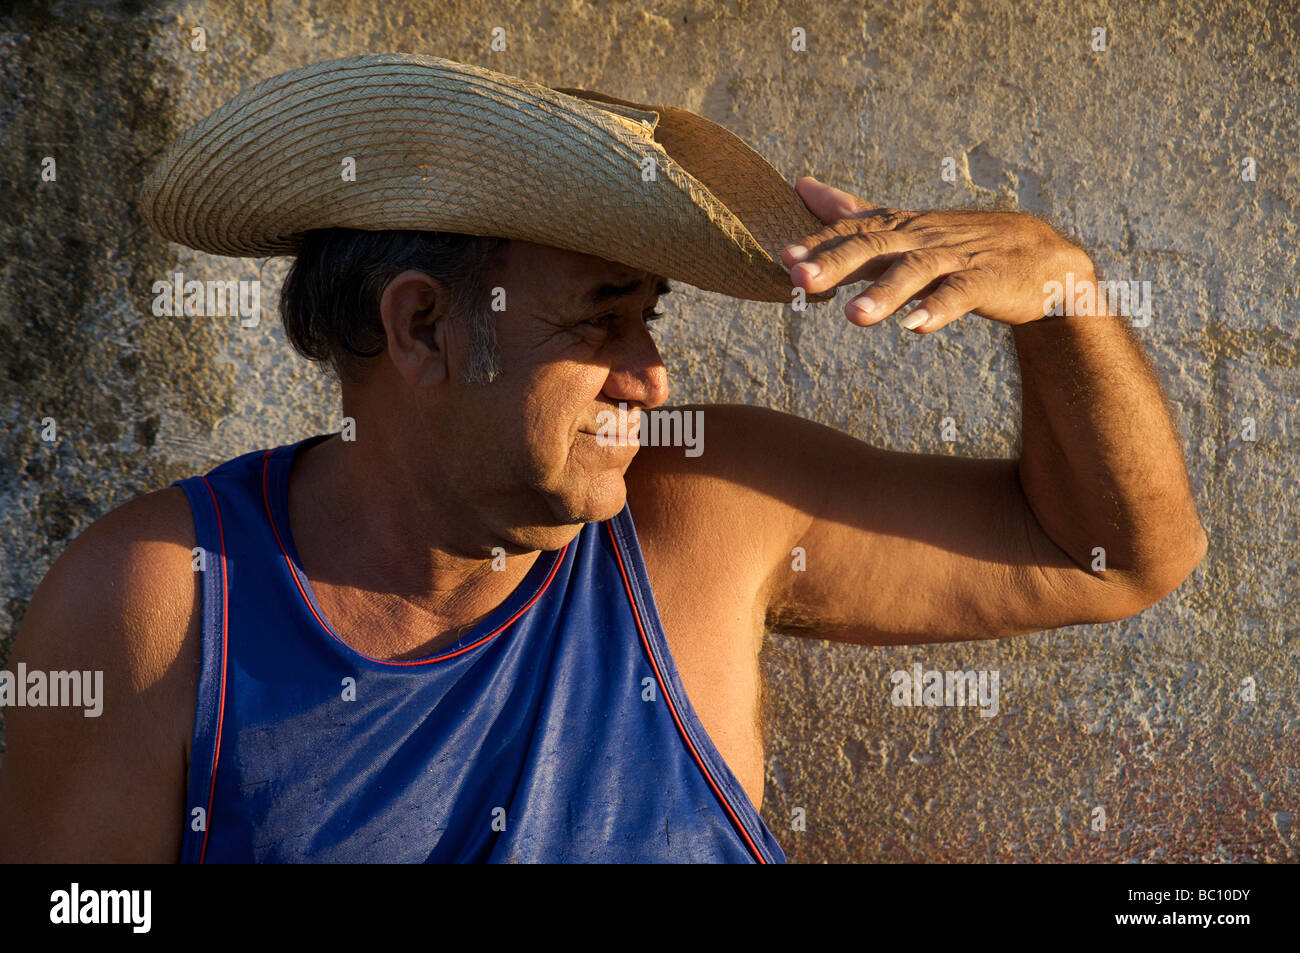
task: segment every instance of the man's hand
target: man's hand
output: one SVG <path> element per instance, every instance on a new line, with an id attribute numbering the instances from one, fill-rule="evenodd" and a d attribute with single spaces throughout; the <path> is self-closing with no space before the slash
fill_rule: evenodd
<path id="1" fill-rule="evenodd" d="M 1035 216 L 1019 212 L 905 211 L 877 206 L 808 176 L 795 184 L 806 205 L 827 227 L 787 247 L 781 255 L 795 285 L 812 294 L 863 280 L 875 281 L 874 286 L 845 305 L 849 320 L 863 327 L 878 323 L 913 299 L 920 299 L 918 307 L 900 323 L 921 334 L 935 331 L 969 312 L 1013 326 L 1041 319 L 1052 306 L 1043 289 L 1049 281 L 1065 281 L 1066 272 L 1073 272 L 1076 285 L 1094 280 L 1093 266 L 1086 254 Z"/>

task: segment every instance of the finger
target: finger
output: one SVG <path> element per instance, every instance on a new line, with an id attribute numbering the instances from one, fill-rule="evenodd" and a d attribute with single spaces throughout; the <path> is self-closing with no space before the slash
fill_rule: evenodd
<path id="1" fill-rule="evenodd" d="M 930 333 L 942 328 L 968 313 L 977 309 L 986 296 L 988 282 L 975 271 L 960 271 L 949 275 L 928 295 L 923 296 L 916 309 L 902 322 L 905 327 L 918 333 Z"/>
<path id="2" fill-rule="evenodd" d="M 841 285 L 863 280 L 871 280 L 881 275 L 897 256 L 915 249 L 919 240 L 917 235 L 893 230 L 869 231 L 854 230 L 848 234 L 841 234 L 814 244 L 802 261 L 790 268 L 790 278 L 792 283 L 810 293 L 818 293 Z"/>
<path id="3" fill-rule="evenodd" d="M 853 304 L 855 313 L 849 316 L 856 323 L 875 323 L 893 313 L 932 286 L 936 287 L 941 279 L 958 268 L 960 263 L 955 253 L 942 248 L 918 248 L 900 255 L 889 267 L 869 291 L 857 297 Z"/>
<path id="4" fill-rule="evenodd" d="M 846 303 L 845 314 L 850 322 L 863 327 L 871 326 L 882 321 L 893 312 L 878 306 L 870 291 L 866 291 L 856 296 Z M 923 298 L 936 290 L 947 276 L 943 276 L 932 281 L 909 297 L 909 301 Z"/>
<path id="5" fill-rule="evenodd" d="M 827 224 L 840 219 L 859 216 L 880 208 L 847 192 L 822 182 L 810 176 L 796 180 L 795 189 L 811 212 L 823 222 Z"/>
<path id="6" fill-rule="evenodd" d="M 781 254 L 782 261 L 787 269 L 816 255 L 819 249 L 838 243 L 852 236 L 872 232 L 896 229 L 910 221 L 910 214 L 899 210 L 875 206 L 871 211 L 860 216 L 840 219 L 786 247 Z"/>

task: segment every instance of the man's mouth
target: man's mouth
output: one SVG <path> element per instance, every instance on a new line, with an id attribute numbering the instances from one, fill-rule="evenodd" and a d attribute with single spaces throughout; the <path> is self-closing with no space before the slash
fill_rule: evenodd
<path id="1" fill-rule="evenodd" d="M 640 448 L 640 442 L 630 437 L 622 440 L 617 433 L 598 433 L 593 431 L 579 430 L 578 435 L 592 438 L 599 447 L 609 450 L 618 450 L 627 449 L 634 452 Z"/>

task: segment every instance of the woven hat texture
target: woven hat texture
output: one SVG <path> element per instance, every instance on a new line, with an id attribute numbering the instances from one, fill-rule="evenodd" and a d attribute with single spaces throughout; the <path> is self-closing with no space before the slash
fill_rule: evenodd
<path id="1" fill-rule="evenodd" d="M 683 109 L 635 103 L 591 91 L 548 87 L 452 60 L 413 54 L 380 54 L 321 62 L 272 77 L 244 91 L 182 134 L 166 152 L 140 191 L 144 217 L 166 239 L 210 253 L 248 258 L 295 254 L 306 231 L 327 228 L 435 230 L 520 239 L 601 257 L 717 292 L 745 299 L 789 302 L 792 286 L 778 259 L 780 248 L 822 227 L 788 183 L 764 158 L 726 128 Z M 354 177 L 343 174 L 347 158 L 355 164 Z"/>

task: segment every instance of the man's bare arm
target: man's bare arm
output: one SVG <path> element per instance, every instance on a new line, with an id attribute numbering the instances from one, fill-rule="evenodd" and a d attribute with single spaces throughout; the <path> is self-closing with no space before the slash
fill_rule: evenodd
<path id="1" fill-rule="evenodd" d="M 1023 459 L 983 460 L 886 452 L 807 421 L 755 408 L 702 407 L 708 425 L 706 451 L 698 461 L 674 460 L 660 449 L 638 464 L 632 487 L 658 483 L 657 493 L 639 493 L 672 509 L 658 524 L 668 534 L 676 524 L 728 542 L 713 547 L 719 558 L 761 560 L 756 595 L 773 625 L 826 638 L 890 644 L 976 639 L 1025 633 L 1073 623 L 1110 621 L 1134 614 L 1167 594 L 1197 566 L 1207 547 L 1185 473 L 1179 441 L 1155 377 L 1126 329 L 1112 317 L 1044 318 L 1045 283 L 1073 272 L 1080 281 L 1092 280 L 1088 256 L 1032 216 L 1014 213 L 906 212 L 881 208 L 811 180 L 800 180 L 801 195 L 828 227 L 785 252 L 793 284 L 815 293 L 863 279 L 876 282 L 845 308 L 853 323 L 873 326 L 912 299 L 920 303 L 906 327 L 925 335 L 968 313 L 1011 325 L 1025 381 Z M 1100 550 L 1105 550 L 1105 572 L 1092 570 Z"/>
<path id="2" fill-rule="evenodd" d="M 770 610 L 775 623 L 826 637 L 880 643 L 949 641 L 1013 635 L 1075 623 L 1114 621 L 1135 614 L 1175 589 L 1199 563 L 1207 548 L 1182 461 L 1181 446 L 1158 384 L 1129 332 L 1111 317 L 1078 317 L 1014 329 L 1024 382 L 1023 447 L 1019 462 L 891 454 L 845 441 L 835 454 L 828 436 L 792 455 L 803 481 L 822 480 L 826 488 L 800 541 L 808 557 L 805 573 L 777 565 Z"/>
<path id="3" fill-rule="evenodd" d="M 679 408 L 704 415 L 704 454 L 693 459 L 674 447 L 643 447 L 627 476 L 639 526 L 692 575 L 708 574 L 749 590 L 771 627 L 793 634 L 864 644 L 916 644 L 1013 636 L 1069 624 L 1111 621 L 1133 615 L 1165 594 L 1156 587 L 1139 590 L 1078 567 L 1039 525 L 1021 488 L 1018 461 L 884 451 L 829 427 L 767 409 L 735 405 L 702 405 Z M 1189 555 L 1170 554 L 1182 567 L 1163 567 L 1165 585 L 1195 562 Z"/>
<path id="4" fill-rule="evenodd" d="M 1178 585 L 1200 561 L 1207 548 L 1183 460 L 1181 442 L 1158 381 L 1124 319 L 1104 314 L 1092 316 L 1051 317 L 1012 328 L 1021 373 L 1023 396 L 1020 482 L 1035 519 L 1060 550 L 1044 557 L 1057 563 L 1067 558 L 1090 577 L 1130 590 L 1139 601 L 1162 597 Z M 1090 270 L 1077 276 L 1080 283 L 1095 281 Z"/>
<path id="5" fill-rule="evenodd" d="M 185 825 L 186 743 L 193 720 L 200 616 L 198 575 L 191 570 L 193 531 L 188 504 L 181 489 L 170 488 L 130 502 L 98 520 L 66 549 L 39 587 L 25 615 L 7 668 L 14 672 L 21 661 L 31 671 L 103 671 L 102 711 L 98 717 L 85 717 L 82 707 L 13 707 L 6 709 L 7 753 L 0 774 L 0 862 L 176 862 Z"/>

